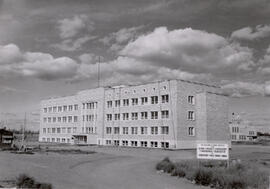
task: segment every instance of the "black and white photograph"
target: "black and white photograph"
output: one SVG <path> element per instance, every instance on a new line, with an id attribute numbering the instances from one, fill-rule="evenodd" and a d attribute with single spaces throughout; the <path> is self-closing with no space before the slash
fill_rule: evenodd
<path id="1" fill-rule="evenodd" d="M 0 188 L 7 189 L 211 189 L 270 189 L 270 0 L 0 0 Z"/>

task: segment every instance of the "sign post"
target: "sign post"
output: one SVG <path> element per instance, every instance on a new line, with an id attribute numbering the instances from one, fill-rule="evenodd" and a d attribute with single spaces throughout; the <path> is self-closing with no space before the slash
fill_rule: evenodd
<path id="1" fill-rule="evenodd" d="M 229 151 L 228 144 L 224 144 L 206 143 L 198 143 L 197 146 L 197 159 L 217 160 L 227 160 L 227 167 L 229 167 Z"/>

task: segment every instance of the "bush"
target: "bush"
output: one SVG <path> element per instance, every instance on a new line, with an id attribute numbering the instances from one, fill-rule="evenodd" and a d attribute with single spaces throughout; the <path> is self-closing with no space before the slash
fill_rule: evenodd
<path id="1" fill-rule="evenodd" d="M 269 185 L 268 174 L 264 172 L 260 171 L 255 167 L 251 167 L 250 165 L 246 164 L 239 163 L 231 164 L 229 169 L 224 168 L 224 163 L 217 162 L 211 163 L 207 162 L 203 162 L 199 165 L 196 161 L 183 161 L 176 163 L 171 162 L 168 157 L 159 162 L 156 166 L 156 170 L 163 170 L 164 172 L 171 173 L 172 176 L 184 177 L 192 182 L 195 181 L 195 183 L 201 185 L 214 187 L 218 189 L 242 189 L 251 188 L 266 189 Z"/>
<path id="2" fill-rule="evenodd" d="M 194 179 L 197 185 L 198 184 L 206 186 L 210 185 L 212 181 L 213 173 L 210 169 L 202 167 L 201 167 L 195 170 L 195 179 Z"/>
<path id="3" fill-rule="evenodd" d="M 16 183 L 17 187 L 22 188 L 27 188 L 44 189 L 52 189 L 52 185 L 47 183 L 40 183 L 35 181 L 35 179 L 25 174 L 21 174 L 17 179 Z"/>
<path id="4" fill-rule="evenodd" d="M 171 162 L 169 158 L 165 157 L 167 158 L 165 158 L 160 162 L 156 165 L 156 169 L 158 170 L 162 170 L 167 173 L 172 173 L 172 172 L 174 169 L 174 163 Z"/>

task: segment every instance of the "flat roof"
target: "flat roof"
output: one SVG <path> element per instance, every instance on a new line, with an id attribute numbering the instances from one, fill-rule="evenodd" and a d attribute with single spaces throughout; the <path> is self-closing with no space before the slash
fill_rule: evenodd
<path id="1" fill-rule="evenodd" d="M 217 88 L 221 88 L 221 87 L 216 85 L 210 84 L 194 81 L 187 80 L 181 79 L 169 79 L 167 80 L 162 80 L 156 81 L 140 84 L 123 85 L 123 84 L 112 86 L 107 86 L 97 87 L 86 89 L 81 90 L 74 94 L 69 95 L 57 96 L 53 97 L 49 97 L 45 99 L 42 99 L 42 101 L 45 100 L 56 99 L 61 98 L 74 96 L 76 95 L 80 92 L 89 90 L 94 89 L 102 88 L 106 89 L 119 88 L 125 88 L 139 86 L 158 83 L 169 81 L 179 81 L 193 84 L 197 85 L 201 85 L 209 87 Z M 220 95 L 222 95 L 221 93 Z M 224 96 L 226 96 L 225 94 Z"/>

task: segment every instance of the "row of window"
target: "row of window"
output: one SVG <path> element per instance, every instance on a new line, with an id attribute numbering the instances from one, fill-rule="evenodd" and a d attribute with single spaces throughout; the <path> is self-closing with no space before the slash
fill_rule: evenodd
<path id="1" fill-rule="evenodd" d="M 59 127 L 57 128 L 43 128 L 43 130 L 42 130 L 44 134 L 46 133 L 50 134 L 51 133 L 53 134 L 58 133 L 56 134 L 65 133 L 76 133 L 77 131 L 77 127 Z"/>
<path id="2" fill-rule="evenodd" d="M 78 122 L 78 116 L 65 116 L 61 117 L 44 117 L 43 120 L 44 123 L 57 123 L 55 122 L 61 123 L 59 122 L 67 123 L 67 122 L 69 123 L 74 122 Z"/>
<path id="3" fill-rule="evenodd" d="M 75 110 L 74 111 L 78 110 L 78 104 L 74 104 L 76 105 L 69 105 L 59 106 L 47 107 L 43 109 L 44 114 L 45 113 L 50 112 L 48 113 L 55 112 L 62 112 L 71 111 Z"/>
<path id="4" fill-rule="evenodd" d="M 131 99 L 123 99 L 122 102 L 122 106 L 129 106 L 131 102 L 132 107 L 133 106 L 138 105 L 139 103 L 139 98 L 133 98 Z M 169 95 L 161 95 L 161 102 L 164 103 L 168 103 L 169 101 Z M 158 104 L 158 96 L 151 96 L 149 102 L 150 100 L 151 104 Z M 141 97 L 140 104 L 143 105 L 148 104 L 148 97 Z M 121 105 L 121 101 L 119 100 L 115 100 L 114 102 L 114 106 L 116 107 L 120 107 Z M 107 108 L 112 108 L 113 106 L 113 101 L 107 101 Z"/>
<path id="5" fill-rule="evenodd" d="M 59 142 L 64 143 L 70 143 L 70 138 L 47 138 L 43 137 L 42 140 L 42 142 L 56 142 L 61 143 Z"/>
<path id="6" fill-rule="evenodd" d="M 169 148 L 169 142 L 160 142 L 160 144 L 159 146 L 157 141 L 135 141 L 137 140 L 131 141 L 125 140 L 121 140 L 121 146 L 125 146 L 138 147 L 144 147 L 159 148 L 157 147 L 165 148 Z M 109 145 L 120 146 L 120 140 L 106 140 L 106 145 Z"/>
<path id="7" fill-rule="evenodd" d="M 139 114 L 138 112 L 134 112 L 130 113 L 122 113 L 122 120 L 129 120 L 131 116 L 131 120 L 138 120 Z M 169 111 L 167 110 L 163 110 L 165 111 L 161 111 L 161 118 L 164 119 L 168 119 L 169 117 Z M 150 112 L 151 116 L 151 119 L 158 119 L 159 116 L 157 115 L 159 114 L 158 111 L 152 111 Z M 140 118 L 141 120 L 148 119 L 148 112 L 140 112 Z M 112 121 L 113 119 L 113 114 L 109 114 L 105 115 L 107 116 L 107 121 Z M 114 114 L 114 120 L 120 120 L 120 113 L 116 113 L 118 114 Z"/>
<path id="8" fill-rule="evenodd" d="M 159 127 L 155 126 L 151 127 L 147 128 L 149 127 L 141 126 L 143 127 L 122 127 L 121 130 L 121 134 L 126 135 L 130 134 L 133 135 L 141 134 L 142 135 L 146 135 L 148 134 L 148 130 L 151 135 L 155 135 L 162 134 L 168 135 L 169 133 L 169 127 L 167 126 L 163 126 Z M 120 134 L 120 128 L 118 127 L 106 127 L 106 134 Z"/>
<path id="9" fill-rule="evenodd" d="M 43 128 L 43 130 L 42 130 L 44 134 L 48 133 L 48 134 L 52 133 L 53 134 L 57 133 L 58 134 L 75 133 L 77 132 L 77 127 L 59 127 L 57 128 Z M 93 134 L 97 132 L 97 128 L 95 127 L 82 127 L 82 133 L 88 133 Z"/>
<path id="10" fill-rule="evenodd" d="M 147 134 L 154 135 L 160 135 L 158 134 L 164 135 L 168 135 L 169 133 L 169 127 L 167 126 L 160 126 L 162 127 L 155 126 L 149 127 L 143 126 L 141 127 L 122 127 L 121 130 L 121 134 L 120 132 L 120 128 L 118 127 L 106 127 L 106 134 L 115 134 L 130 135 L 128 134 L 135 135 L 149 135 Z M 188 136 L 195 136 L 195 128 L 193 127 L 188 127 Z"/>
<path id="11" fill-rule="evenodd" d="M 239 127 L 232 127 L 232 133 L 239 133 Z"/>
<path id="12" fill-rule="evenodd" d="M 239 140 L 246 140 L 246 135 L 239 135 Z M 233 140 L 237 140 L 237 135 L 231 135 L 231 139 Z"/>
<path id="13" fill-rule="evenodd" d="M 82 116 L 83 120 L 83 122 L 92 122 L 97 120 L 97 114 L 91 114 L 87 115 L 84 115 Z"/>
<path id="14" fill-rule="evenodd" d="M 96 102 L 91 102 L 87 103 L 83 103 L 83 109 L 97 109 L 98 103 Z"/>

